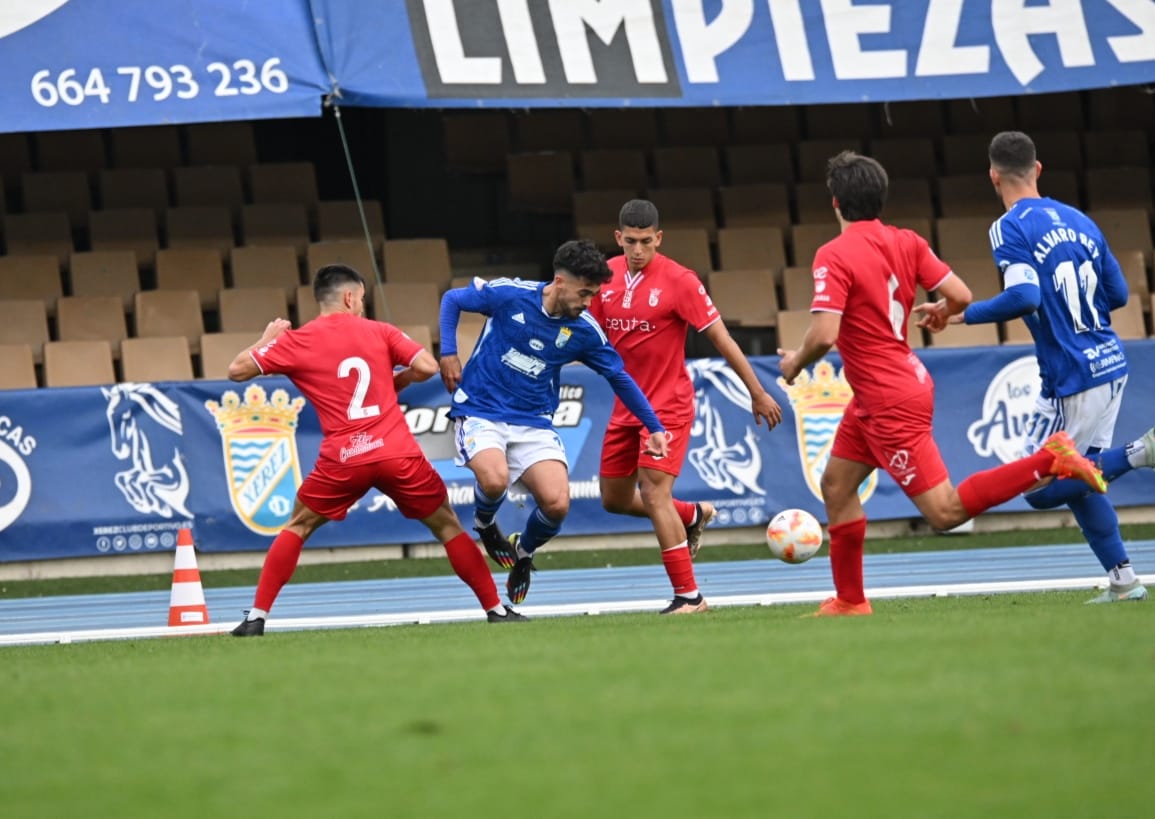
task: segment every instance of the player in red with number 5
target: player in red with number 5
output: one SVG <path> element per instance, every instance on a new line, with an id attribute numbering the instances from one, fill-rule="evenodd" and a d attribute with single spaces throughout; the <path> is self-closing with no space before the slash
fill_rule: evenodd
<path id="1" fill-rule="evenodd" d="M 696 613 L 708 607 L 696 584 L 691 560 L 699 548 L 702 532 L 715 516 L 713 505 L 675 500 L 672 487 L 686 457 L 694 414 L 694 387 L 686 371 L 685 340 L 690 326 L 708 338 L 748 389 L 754 421 L 772 428 L 781 421 L 781 408 L 756 379 L 753 369 L 730 335 L 697 274 L 658 252 L 662 237 L 657 208 L 647 200 L 630 200 L 621 209 L 615 237 L 624 254 L 608 261 L 614 276 L 589 307 L 632 376 L 651 403 L 668 432 L 669 454 L 660 458 L 646 453 L 646 431 L 618 399 L 603 441 L 600 484 L 603 507 L 612 512 L 651 519 L 675 597 L 662 614 Z"/>
<path id="2" fill-rule="evenodd" d="M 317 271 L 313 288 L 320 316 L 294 331 L 285 319 L 272 320 L 258 342 L 239 353 L 229 367 L 229 379 L 242 382 L 263 374 L 285 374 L 314 405 L 324 435 L 316 465 L 300 486 L 291 519 L 269 549 L 257 586 L 254 604 L 246 619 L 231 632 L 236 636 L 262 636 L 269 609 L 295 570 L 305 540 L 326 521 L 344 519 L 349 508 L 373 487 L 390 496 L 405 517 L 422 521 L 444 546 L 454 571 L 473 590 L 491 623 L 527 619 L 501 603 L 493 578 L 476 543 L 465 532 L 448 500 L 446 485 L 420 449 L 398 405 L 397 394 L 407 384 L 427 380 L 440 370 L 431 354 L 393 325 L 364 318 L 365 281 L 356 271 L 343 265 L 329 265 Z"/>
<path id="3" fill-rule="evenodd" d="M 821 359 L 837 341 L 847 379 L 854 393 L 838 427 L 820 484 L 829 522 L 831 567 L 837 595 L 820 605 L 818 616 L 871 614 L 871 607 L 864 594 L 862 562 L 867 519 L 857 489 L 877 466 L 886 470 L 935 529 L 948 530 L 1054 476 L 1080 478 L 1100 493 L 1107 489 L 1099 470 L 1078 452 L 1065 432 L 1051 436 L 1035 454 L 967 477 L 955 490 L 932 435 L 933 381 L 906 341 L 916 284 L 941 295 L 940 312 L 946 316 L 963 312 L 971 300 L 971 291 L 916 233 L 883 224 L 879 219 L 886 197 L 889 178 L 879 162 L 847 150 L 829 161 L 826 179 L 842 234 L 819 249 L 813 262 L 814 292 L 811 323 L 798 350 L 779 349 L 781 373 L 790 384 L 805 367 Z"/>

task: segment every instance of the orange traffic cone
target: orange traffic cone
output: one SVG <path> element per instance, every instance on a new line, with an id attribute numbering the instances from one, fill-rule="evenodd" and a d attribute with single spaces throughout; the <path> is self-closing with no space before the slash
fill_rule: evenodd
<path id="1" fill-rule="evenodd" d="M 183 527 L 178 533 L 174 564 L 174 570 L 170 601 L 169 626 L 178 626 L 210 623 L 200 575 L 196 560 L 191 530 Z"/>

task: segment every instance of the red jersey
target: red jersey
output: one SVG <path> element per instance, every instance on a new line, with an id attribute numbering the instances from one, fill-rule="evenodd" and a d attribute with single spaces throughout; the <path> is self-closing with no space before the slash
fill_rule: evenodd
<path id="1" fill-rule="evenodd" d="M 267 345 L 253 350 L 251 356 L 263 374 L 285 374 L 302 391 L 316 410 L 324 436 L 318 457 L 339 463 L 361 464 L 394 458 L 424 455 L 401 413 L 393 383 L 394 366 L 409 366 L 423 348 L 393 325 L 344 313 L 322 315 L 297 329 L 284 332 Z"/>
<path id="2" fill-rule="evenodd" d="M 688 326 L 701 331 L 719 319 L 719 314 L 696 273 L 657 253 L 650 263 L 636 274 L 629 274 L 625 255 L 607 261 L 614 275 L 591 305 L 590 311 L 601 323 L 612 345 L 622 357 L 626 369 L 650 402 L 665 426 L 681 426 L 693 419 L 694 388 L 685 367 L 685 342 Z M 615 399 L 611 423 L 637 424 L 636 419 L 619 399 Z"/>
<path id="3" fill-rule="evenodd" d="M 861 415 L 898 404 L 911 395 L 932 390 L 934 385 L 922 362 L 912 353 L 907 340 L 908 320 L 918 284 L 930 292 L 952 273 L 948 265 L 938 258 L 924 239 L 913 231 L 893 227 L 876 220 L 850 222 L 841 235 L 819 248 L 813 262 L 814 296 L 810 311 L 836 312 L 842 315 L 837 341 L 838 350 L 844 362 L 846 378 L 854 392 Z"/>

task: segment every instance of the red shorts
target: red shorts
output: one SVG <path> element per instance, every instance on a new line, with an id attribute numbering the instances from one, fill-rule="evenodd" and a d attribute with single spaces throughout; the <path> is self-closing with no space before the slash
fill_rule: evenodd
<path id="1" fill-rule="evenodd" d="M 933 488 L 950 477 L 932 434 L 933 393 L 929 391 L 867 417 L 861 417 L 856 414 L 857 401 L 852 398 L 837 429 L 831 452 L 832 456 L 884 468 L 909 498 Z"/>
<path id="2" fill-rule="evenodd" d="M 344 520 L 349 508 L 374 487 L 391 498 L 405 517 L 420 520 L 432 515 L 447 498 L 447 490 L 442 478 L 424 456 L 387 459 L 359 465 L 337 464 L 328 460 L 319 460 L 313 470 L 304 480 L 297 493 L 298 499 L 312 511 L 331 520 Z"/>
<path id="3" fill-rule="evenodd" d="M 663 458 L 656 458 L 645 453 L 650 433 L 641 425 L 610 424 L 605 433 L 601 456 L 600 475 L 609 479 L 633 476 L 639 468 L 648 468 L 677 476 L 680 472 L 690 442 L 690 425 L 667 427 L 667 438 L 669 442 L 669 454 Z"/>

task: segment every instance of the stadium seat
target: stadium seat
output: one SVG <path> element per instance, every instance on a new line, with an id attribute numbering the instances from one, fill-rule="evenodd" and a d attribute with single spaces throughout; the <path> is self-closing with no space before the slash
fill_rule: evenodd
<path id="1" fill-rule="evenodd" d="M 143 382 L 188 381 L 194 378 L 190 353 L 189 340 L 183 336 L 158 336 L 146 338 L 130 338 L 125 340 L 122 346 L 122 376 L 124 382 Z"/>
<path id="2" fill-rule="evenodd" d="M 1151 291 L 1143 251 L 1139 249 L 1125 249 L 1117 250 L 1111 248 L 1124 274 L 1130 292 L 1140 296 L 1142 301 L 1146 302 Z"/>
<path id="3" fill-rule="evenodd" d="M 251 247 L 247 246 L 232 249 L 230 253 L 230 268 L 233 287 L 280 287 L 284 292 L 289 305 L 295 304 L 296 290 L 301 281 L 299 261 L 295 249 L 290 246 L 263 246 Z"/>
<path id="4" fill-rule="evenodd" d="M 134 295 L 141 287 L 140 276 L 135 256 L 132 251 L 121 250 L 117 251 L 96 251 L 71 254 L 70 273 L 73 296 L 82 297 L 112 296 L 120 299 L 124 310 L 131 313 L 134 309 Z"/>
<path id="5" fill-rule="evenodd" d="M 415 324 L 408 323 L 396 325 L 399 329 L 413 340 L 419 344 L 432 355 L 436 355 L 433 337 L 433 329 L 438 325 Z"/>
<path id="6" fill-rule="evenodd" d="M 114 370 L 112 352 L 109 342 L 104 340 L 63 340 L 46 342 L 44 350 L 45 387 L 72 387 L 116 384 L 117 379 Z"/>
<path id="7" fill-rule="evenodd" d="M 897 218 L 933 218 L 935 213 L 929 179 L 915 178 L 892 177 L 889 181 L 887 198 L 883 212 L 883 221 L 892 221 Z"/>
<path id="8" fill-rule="evenodd" d="M 710 296 L 724 321 L 730 326 L 764 328 L 776 326 L 778 307 L 775 282 L 776 272 L 768 269 L 712 271 L 707 276 L 707 283 Z"/>
<path id="9" fill-rule="evenodd" d="M 50 339 L 47 316 L 47 307 L 41 299 L 0 300 L 0 345 L 25 344 L 31 348 L 35 364 L 40 364 L 43 360 L 43 346 Z"/>
<path id="10" fill-rule="evenodd" d="M 367 288 L 379 280 L 377 261 L 366 242 L 362 240 L 353 240 L 309 243 L 306 253 L 306 265 L 307 277 L 310 282 L 316 272 L 323 266 L 331 264 L 341 264 L 346 265 L 357 271 L 366 281 Z"/>
<path id="11" fill-rule="evenodd" d="M 439 343 L 439 318 L 441 291 L 434 283 L 387 282 L 373 287 L 373 317 L 396 325 L 405 324 L 427 324 L 431 329 L 433 341 Z"/>
<path id="12" fill-rule="evenodd" d="M 467 363 L 478 341 L 486 320 L 485 316 L 474 313 L 462 312 L 460 318 L 457 329 L 457 354 L 462 365 Z"/>
<path id="13" fill-rule="evenodd" d="M 997 296 L 1002 290 L 1002 281 L 998 270 L 995 266 L 992 258 L 989 254 L 984 257 L 944 257 L 944 261 L 949 264 L 953 272 L 963 280 L 971 291 L 973 300 L 977 302 Z"/>
<path id="14" fill-rule="evenodd" d="M 275 162 L 249 165 L 248 170 L 249 191 L 252 203 L 285 203 L 303 205 L 314 215 L 319 198 L 316 172 L 312 162 Z"/>
<path id="15" fill-rule="evenodd" d="M 1052 198 L 1075 207 L 1081 208 L 1082 198 L 1079 186 L 1079 176 L 1075 171 L 1061 170 L 1048 170 L 1044 167 L 1044 171 L 1038 179 L 1038 187 L 1041 195 Z"/>
<path id="16" fill-rule="evenodd" d="M 659 110 L 661 140 L 662 144 L 670 146 L 724 146 L 730 142 L 730 129 L 726 109 L 722 107 L 667 107 Z"/>
<path id="17" fill-rule="evenodd" d="M 1134 85 L 1097 89 L 1088 95 L 1088 120 L 1094 128 L 1111 129 L 1132 129 L 1149 133 L 1155 125 L 1155 103 L 1146 85 Z"/>
<path id="18" fill-rule="evenodd" d="M 36 145 L 37 165 L 41 171 L 54 172 L 83 172 L 86 176 L 91 172 L 107 167 L 107 159 L 102 130 L 67 130 L 47 131 L 34 134 L 33 139 Z"/>
<path id="19" fill-rule="evenodd" d="M 296 306 L 296 322 L 294 326 L 298 327 L 317 317 L 320 313 L 314 296 L 312 284 L 309 285 L 301 285 L 297 287 L 295 300 Z"/>
<path id="20" fill-rule="evenodd" d="M 939 138 L 946 132 L 945 111 L 941 100 L 931 100 L 914 100 L 892 101 L 883 104 L 879 113 L 878 132 L 883 139 L 897 138 L 922 137 Z"/>
<path id="21" fill-rule="evenodd" d="M 652 151 L 655 185 L 662 188 L 688 188 L 699 187 L 714 188 L 723 183 L 717 148 L 710 146 L 676 146 L 674 147 L 657 147 Z"/>
<path id="22" fill-rule="evenodd" d="M 1089 130 L 1083 133 L 1084 154 L 1087 167 L 1150 167 L 1150 153 L 1146 133 L 1140 130 Z"/>
<path id="23" fill-rule="evenodd" d="M 813 181 L 824 182 L 826 178 L 827 166 L 830 159 L 845 150 L 863 152 L 863 143 L 861 138 L 853 136 L 801 140 L 797 145 L 798 159 L 798 180 L 803 181 Z"/>
<path id="24" fill-rule="evenodd" d="M 0 257 L 0 300 L 28 300 L 35 299 L 44 302 L 49 318 L 55 317 L 55 302 L 63 293 L 58 257 L 50 255 L 11 255 Z"/>
<path id="25" fill-rule="evenodd" d="M 766 183 L 720 186 L 717 191 L 721 225 L 727 227 L 772 226 L 787 230 L 792 222 L 787 188 L 784 183 Z"/>
<path id="26" fill-rule="evenodd" d="M 627 148 L 647 151 L 658 145 L 657 120 L 654 108 L 595 108 L 588 113 L 588 122 L 591 145 L 597 148 Z"/>
<path id="27" fill-rule="evenodd" d="M 718 230 L 717 242 L 718 258 L 718 269 L 723 271 L 764 269 L 777 272 L 786 266 L 785 244 L 782 229 L 776 226 L 722 228 Z"/>
<path id="28" fill-rule="evenodd" d="M 705 229 L 712 241 L 717 228 L 716 210 L 713 190 L 709 188 L 653 188 L 648 190 L 647 197 L 658 208 L 661 228 L 665 231 L 672 229 Z"/>
<path id="29" fill-rule="evenodd" d="M 825 181 L 798 182 L 794 187 L 794 198 L 796 223 L 808 223 L 821 222 L 834 219 L 833 196 L 827 187 Z"/>
<path id="30" fill-rule="evenodd" d="M 935 247 L 939 256 L 943 258 L 984 258 L 991 253 L 989 230 L 996 215 L 990 218 L 983 216 L 945 217 L 937 220 L 935 226 L 937 241 Z"/>
<path id="31" fill-rule="evenodd" d="M 566 214 L 570 212 L 575 185 L 575 178 L 572 154 L 567 151 L 546 151 L 542 152 L 511 154 L 507 156 L 506 175 L 509 207 L 515 210 L 543 214 Z"/>
<path id="32" fill-rule="evenodd" d="M 114 168 L 135 169 L 173 169 L 182 164 L 182 153 L 179 130 L 176 125 L 159 125 L 155 126 L 116 128 L 108 130 L 111 145 L 112 164 Z"/>
<path id="33" fill-rule="evenodd" d="M 659 252 L 673 259 L 685 267 L 697 273 L 702 279 L 715 268 L 712 260 L 708 232 L 701 228 L 672 228 L 663 230 L 663 237 L 659 248 Z"/>
<path id="34" fill-rule="evenodd" d="M 1036 146 L 1037 159 L 1042 163 L 1045 177 L 1047 171 L 1061 170 L 1078 172 L 1083 170 L 1084 164 L 1082 142 L 1079 133 L 1073 130 L 1057 130 L 1055 131 L 1037 131 L 1028 133 Z"/>
<path id="35" fill-rule="evenodd" d="M 1147 299 L 1133 292 L 1124 306 L 1115 310 L 1111 314 L 1111 325 L 1120 339 L 1144 339 L 1148 335 L 1144 320 L 1144 305 Z"/>
<path id="36" fill-rule="evenodd" d="M 941 176 L 937 179 L 940 210 L 941 216 L 947 218 L 988 217 L 988 228 L 991 221 L 998 218 L 1005 210 L 992 185 L 989 175 L 985 174 L 972 173 L 959 175 Z"/>
<path id="37" fill-rule="evenodd" d="M 841 140 L 848 137 L 856 140 L 865 135 L 871 134 L 874 130 L 869 106 L 856 103 L 811 104 L 802 108 L 803 127 L 806 135 L 809 140 L 823 140 L 828 139 Z"/>
<path id="38" fill-rule="evenodd" d="M 121 296 L 110 295 L 106 296 L 74 296 L 62 297 L 57 300 L 57 338 L 62 341 L 106 341 L 110 346 L 112 357 L 118 360 L 120 353 L 120 344 L 128 336 L 124 305 Z"/>
<path id="39" fill-rule="evenodd" d="M 1034 340 L 1025 322 L 1019 319 L 1001 323 L 1002 331 L 1003 343 L 1009 345 L 1034 345 Z"/>
<path id="40" fill-rule="evenodd" d="M 577 152 L 585 148 L 585 121 L 583 112 L 577 109 L 543 109 L 539 108 L 516 112 L 512 117 L 513 141 L 515 150 L 521 152 L 544 151 L 564 151 Z"/>
<path id="41" fill-rule="evenodd" d="M 56 256 L 62 269 L 67 269 L 69 258 L 74 249 L 72 234 L 67 214 L 60 212 L 52 213 L 9 213 L 4 218 L 4 236 L 7 253 L 11 255 L 34 255 L 47 254 Z"/>
<path id="42" fill-rule="evenodd" d="M 794 143 L 800 138 L 801 132 L 797 106 L 755 106 L 753 107 L 739 107 L 730 109 L 731 129 L 734 144 L 745 145 L 769 145 L 779 143 Z"/>
<path id="43" fill-rule="evenodd" d="M 886 170 L 889 177 L 930 178 L 938 175 L 938 164 L 933 140 L 927 137 L 892 137 L 872 140 L 870 144 L 870 156 L 880 162 Z"/>
<path id="44" fill-rule="evenodd" d="M 386 240 L 383 247 L 383 253 L 385 280 L 391 283 L 408 282 L 433 282 L 444 290 L 453 273 L 450 263 L 448 245 L 444 238 L 425 238 L 423 239 L 400 239 Z"/>
<path id="45" fill-rule="evenodd" d="M 228 378 L 228 368 L 239 352 L 254 344 L 260 337 L 260 333 L 243 332 L 206 333 L 201 338 L 201 378 L 211 380 L 224 380 Z"/>
<path id="46" fill-rule="evenodd" d="M 156 284 L 158 290 L 195 290 L 199 293 L 201 309 L 216 310 L 219 304 L 218 293 L 225 285 L 221 260 L 214 250 L 202 248 L 172 248 L 159 251 L 156 260 Z"/>
<path id="47" fill-rule="evenodd" d="M 357 202 L 353 200 L 318 202 L 318 241 L 364 240 L 365 229 Z M 374 245 L 374 252 L 380 253 L 382 244 L 386 237 L 385 225 L 381 203 L 377 199 L 362 200 L 365 220 Z"/>
<path id="48" fill-rule="evenodd" d="M 1150 215 L 1155 211 L 1153 207 L 1150 171 L 1149 167 L 1114 167 L 1110 168 L 1089 168 L 1085 171 L 1084 180 L 1087 208 L 1091 210 L 1142 208 Z"/>
<path id="49" fill-rule="evenodd" d="M 152 209 L 157 221 L 169 205 L 169 191 L 165 171 L 159 168 L 133 168 L 106 169 L 99 173 L 99 196 L 102 209 L 147 208 Z"/>
<path id="50" fill-rule="evenodd" d="M 72 230 L 85 230 L 88 225 L 88 214 L 93 205 L 88 174 L 82 171 L 54 171 L 23 174 L 21 181 L 24 209 L 28 213 L 43 213 L 62 212 L 66 214 Z"/>
<path id="51" fill-rule="evenodd" d="M 173 199 L 176 206 L 181 208 L 198 207 L 226 208 L 234 222 L 239 222 L 241 209 L 245 202 L 243 188 L 239 169 L 231 165 L 176 167 L 172 170 L 173 183 Z"/>
<path id="52" fill-rule="evenodd" d="M 200 296 L 196 290 L 174 290 L 139 291 L 134 295 L 136 320 L 136 340 L 179 335 L 187 339 L 189 351 L 199 353 L 200 339 L 205 330 Z M 124 354 L 124 343 L 122 343 L 122 359 Z"/>
<path id="53" fill-rule="evenodd" d="M 783 295 L 782 308 L 792 310 L 808 311 L 812 302 L 814 293 L 813 288 L 814 281 L 811 266 L 786 266 L 781 273 Z"/>
<path id="54" fill-rule="evenodd" d="M 224 288 L 219 291 L 220 328 L 222 332 L 241 332 L 252 333 L 258 336 L 265 329 L 269 322 L 277 318 L 289 320 L 290 316 L 287 300 L 283 288 L 277 287 L 247 287 L 243 288 Z"/>
<path id="55" fill-rule="evenodd" d="M 1086 126 L 1084 115 L 1081 92 L 1077 91 L 1040 94 L 1023 94 L 1016 98 L 1018 128 L 1030 134 L 1045 131 L 1082 131 Z"/>
<path id="56" fill-rule="evenodd" d="M 792 183 L 795 178 L 794 159 L 792 147 L 788 144 L 773 144 L 769 145 L 732 145 L 725 148 L 724 155 L 727 172 L 727 178 L 731 186 L 740 186 L 763 183 Z"/>
<path id="57" fill-rule="evenodd" d="M 986 142 L 997 132 L 1016 128 L 1016 117 L 1012 97 L 989 97 L 991 98 L 971 99 L 965 98 L 946 100 L 948 134 L 979 134 Z M 985 146 L 983 152 L 985 156 Z"/>
<path id="58" fill-rule="evenodd" d="M 30 145 L 28 135 L 23 133 L 0 133 L 0 180 L 4 181 L 10 192 L 18 189 L 21 176 L 33 170 Z"/>
<path id="59" fill-rule="evenodd" d="M 923 238 L 932 246 L 934 241 L 933 228 L 933 220 L 925 217 L 897 216 L 891 218 L 884 217 L 885 222 L 895 227 L 910 230 L 918 234 Z"/>
<path id="60" fill-rule="evenodd" d="M 185 133 L 189 165 L 221 165 L 248 166 L 258 161 L 252 123 L 240 121 L 210 122 L 192 124 L 185 126 Z"/>
<path id="61" fill-rule="evenodd" d="M 213 249 L 222 261 L 227 257 L 231 249 L 236 245 L 231 211 L 226 207 L 194 206 L 168 208 L 165 214 L 165 247 L 176 249 Z"/>
<path id="62" fill-rule="evenodd" d="M 978 175 L 986 178 L 989 172 L 990 164 L 988 151 L 991 138 L 994 132 L 988 133 L 984 131 L 979 133 L 950 133 L 942 138 L 943 174 L 949 176 L 957 176 Z"/>
<path id="63" fill-rule="evenodd" d="M 439 118 L 441 122 L 445 160 L 451 170 L 468 173 L 495 174 L 504 172 L 506 155 L 510 153 L 512 145 L 509 120 L 504 111 L 448 111 Z"/>
<path id="64" fill-rule="evenodd" d="M 306 206 L 302 204 L 284 203 L 257 203 L 243 206 L 241 214 L 241 233 L 242 243 L 246 246 L 291 246 L 299 258 L 304 258 L 310 241 L 309 219 Z"/>
<path id="65" fill-rule="evenodd" d="M 790 237 L 791 252 L 788 258 L 796 266 L 809 266 L 813 260 L 815 254 L 819 247 L 836 237 L 841 232 L 832 210 L 830 217 L 827 221 L 811 223 L 802 223 L 791 226 Z"/>
<path id="66" fill-rule="evenodd" d="M 649 181 L 645 153 L 639 150 L 620 149 L 622 150 L 588 150 L 581 153 L 579 159 L 582 188 L 586 190 L 617 190 L 622 189 L 643 190 L 649 186 Z"/>
<path id="67" fill-rule="evenodd" d="M 0 390 L 34 389 L 38 387 L 33 354 L 31 346 L 25 343 L 0 343 Z"/>
<path id="68" fill-rule="evenodd" d="M 617 248 L 614 232 L 618 225 L 621 207 L 628 201 L 637 197 L 637 191 L 628 189 L 583 190 L 574 193 L 572 206 L 574 223 L 574 236 L 592 240 L 606 253 L 616 252 Z"/>
<path id="69" fill-rule="evenodd" d="M 811 314 L 809 309 L 783 309 L 778 312 L 776 327 L 777 331 L 777 346 L 787 350 L 799 348 L 811 321 Z"/>
<path id="70" fill-rule="evenodd" d="M 1099 227 L 1112 251 L 1116 253 L 1126 250 L 1142 250 L 1145 265 L 1149 268 L 1152 264 L 1152 232 L 1146 211 L 1138 208 L 1120 209 L 1089 210 L 1087 214 Z"/>
<path id="71" fill-rule="evenodd" d="M 155 212 L 152 208 L 139 207 L 97 211 L 90 213 L 90 246 L 95 251 L 129 251 L 133 253 L 137 264 L 145 268 L 153 268 L 159 246 Z"/>

